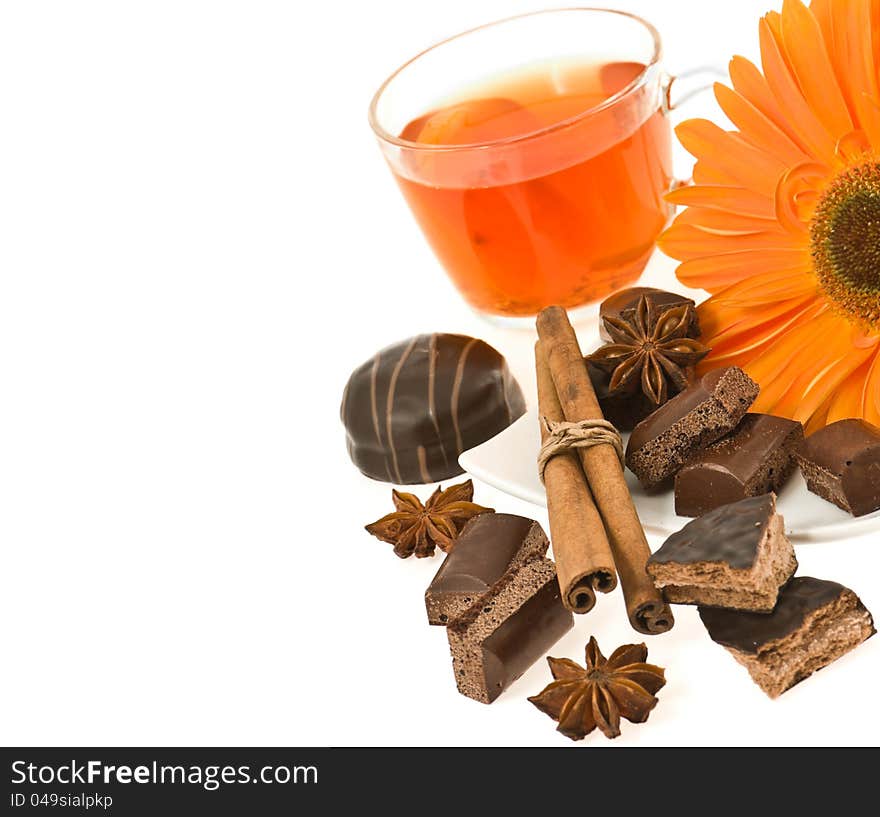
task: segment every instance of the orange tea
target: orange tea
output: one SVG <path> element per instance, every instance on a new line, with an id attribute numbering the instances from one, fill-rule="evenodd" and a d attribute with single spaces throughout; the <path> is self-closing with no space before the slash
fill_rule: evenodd
<path id="1" fill-rule="evenodd" d="M 549 303 L 572 307 L 595 301 L 638 278 L 667 219 L 668 208 L 663 199 L 672 179 L 670 131 L 654 86 L 629 88 L 618 100 L 612 99 L 641 76 L 646 66 L 636 62 L 566 63 L 554 61 L 482 86 L 408 123 L 398 136 L 425 149 L 413 150 L 394 170 L 399 185 L 438 258 L 471 305 L 484 312 L 514 316 L 534 314 Z"/>

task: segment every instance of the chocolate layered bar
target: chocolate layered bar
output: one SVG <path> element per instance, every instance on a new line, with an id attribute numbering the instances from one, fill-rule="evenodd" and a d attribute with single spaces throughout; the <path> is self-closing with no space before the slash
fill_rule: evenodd
<path id="1" fill-rule="evenodd" d="M 700 451 L 734 429 L 738 424 L 758 395 L 759 386 L 736 366 L 710 371 L 684 391 L 674 397 L 637 425 L 630 436 L 626 453 L 626 464 L 636 475 L 646 489 L 655 489 L 662 485 Z"/>
<path id="2" fill-rule="evenodd" d="M 711 638 L 726 648 L 738 662 L 747 668 L 753 679 L 771 698 L 775 698 L 808 676 L 839 658 L 875 633 L 872 617 L 854 592 L 835 582 L 806 577 L 797 577 L 790 582 L 780 594 L 776 607 L 771 614 L 746 613 L 714 608 L 700 608 L 699 614 Z"/>
<path id="3" fill-rule="evenodd" d="M 457 686 L 462 694 L 484 703 L 491 703 L 535 662 L 543 656 L 561 636 L 573 626 L 573 615 L 563 606 L 553 561 L 540 558 L 529 561 L 517 570 L 508 572 L 482 597 L 448 625 L 447 631 Z"/>
<path id="4" fill-rule="evenodd" d="M 669 603 L 692 604 L 768 613 L 774 609 L 780 589 L 797 570 L 797 562 L 792 545 L 785 536 L 783 518 L 776 511 L 774 494 L 767 494 L 719 507 L 690 522 L 667 539 L 660 549 L 649 558 L 646 569 Z"/>
<path id="5" fill-rule="evenodd" d="M 796 456 L 809 490 L 855 516 L 860 516 L 880 509 L 880 428 L 860 419 L 844 419 L 831 424 L 809 436 L 801 446 Z"/>
<path id="6" fill-rule="evenodd" d="M 735 430 L 697 454 L 675 477 L 675 510 L 678 515 L 696 517 L 717 507 L 749 497 L 778 491 L 795 468 L 794 452 L 803 440 L 803 427 L 799 422 L 766 414 L 748 413 Z"/>
<path id="7" fill-rule="evenodd" d="M 494 513 L 477 516 L 467 523 L 425 593 L 425 600 L 429 624 L 444 625 L 461 613 L 488 591 L 509 570 L 514 569 L 532 559 L 544 556 L 548 548 L 548 539 L 540 524 L 530 519 L 515 515 Z"/>

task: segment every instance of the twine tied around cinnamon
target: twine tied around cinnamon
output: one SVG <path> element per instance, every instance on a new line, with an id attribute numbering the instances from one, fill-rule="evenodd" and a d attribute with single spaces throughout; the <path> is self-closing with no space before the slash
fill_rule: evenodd
<path id="1" fill-rule="evenodd" d="M 542 483 L 544 482 L 544 472 L 550 459 L 573 448 L 585 448 L 603 444 L 612 445 L 622 466 L 625 462 L 624 451 L 620 434 L 611 423 L 603 419 L 585 419 L 578 422 L 552 421 L 542 416 L 540 422 L 542 428 L 548 434 L 540 450 L 537 462 L 539 475 Z"/>

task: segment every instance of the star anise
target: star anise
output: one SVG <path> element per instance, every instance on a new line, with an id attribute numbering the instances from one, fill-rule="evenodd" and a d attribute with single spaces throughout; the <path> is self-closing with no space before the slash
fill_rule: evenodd
<path id="1" fill-rule="evenodd" d="M 610 315 L 603 316 L 603 323 L 613 341 L 587 356 L 587 360 L 611 376 L 608 387 L 610 395 L 633 393 L 640 384 L 643 392 L 656 407 L 689 385 L 685 369 L 698 363 L 711 350 L 687 335 L 693 321 L 693 307 L 689 304 L 657 309 L 643 294 L 632 316 L 627 319 Z"/>
<path id="2" fill-rule="evenodd" d="M 558 722 L 558 731 L 575 741 L 582 739 L 597 727 L 610 739 L 620 735 L 620 716 L 634 723 L 644 722 L 658 701 L 654 694 L 665 685 L 664 668 L 645 663 L 648 650 L 645 644 L 622 645 L 606 660 L 593 636 L 586 648 L 586 670 L 572 660 L 547 657 L 554 680 L 538 695 L 527 699 L 539 709 Z"/>
<path id="3" fill-rule="evenodd" d="M 454 485 L 443 491 L 439 486 L 424 505 L 414 494 L 392 490 L 392 497 L 396 510 L 366 527 L 367 531 L 381 540 L 394 545 L 394 553 L 403 559 L 415 554 L 418 558 L 434 556 L 435 546 L 447 553 L 451 549 L 465 523 L 471 518 L 482 513 L 493 512 L 493 509 L 481 506 L 473 502 L 473 484 L 470 479 L 463 483 Z"/>

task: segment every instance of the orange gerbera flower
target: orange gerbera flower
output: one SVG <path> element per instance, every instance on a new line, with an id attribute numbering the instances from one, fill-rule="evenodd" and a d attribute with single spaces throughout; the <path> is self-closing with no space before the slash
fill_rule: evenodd
<path id="1" fill-rule="evenodd" d="M 669 193 L 670 201 L 688 206 L 659 240 L 663 251 L 682 262 L 676 272 L 681 283 L 707 290 L 712 296 L 698 307 L 706 344 L 714 347 L 703 366 L 741 365 L 763 388 L 754 409 L 798 419 L 813 429 L 842 418 L 858 416 L 880 426 L 880 75 L 880 0 L 814 0 L 808 9 L 800 0 L 785 0 L 781 14 L 771 11 L 759 23 L 762 71 L 739 55 L 729 63 L 732 88 L 717 83 L 716 99 L 737 130 L 727 131 L 704 119 L 689 120 L 676 129 L 681 142 L 696 158 L 693 185 Z"/>

